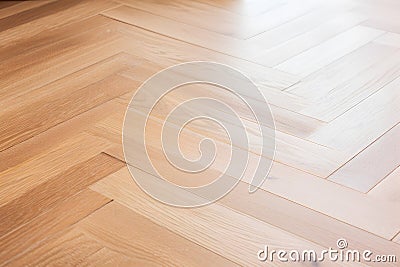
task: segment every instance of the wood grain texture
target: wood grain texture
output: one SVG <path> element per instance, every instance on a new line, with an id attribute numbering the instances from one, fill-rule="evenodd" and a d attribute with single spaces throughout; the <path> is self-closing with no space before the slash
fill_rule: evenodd
<path id="1" fill-rule="evenodd" d="M 108 196 L 155 222 L 183 236 L 200 244 L 205 245 L 215 252 L 223 255 L 239 264 L 258 264 L 258 260 L 253 256 L 267 240 L 272 248 L 294 248 L 311 247 L 319 250 L 321 247 L 267 224 L 254 220 L 216 204 L 211 205 L 193 210 L 181 209 L 165 206 L 158 202 L 151 199 L 136 186 L 126 169 L 124 169 L 95 184 L 91 188 Z M 151 210 L 148 205 L 142 204 L 149 201 L 152 203 Z M 171 222 L 171 212 L 174 218 Z M 219 215 L 224 214 L 225 219 Z M 227 224 L 228 221 L 236 223 Z"/>
<path id="2" fill-rule="evenodd" d="M 332 175 L 328 179 L 335 182 L 365 193 L 372 189 L 376 185 L 399 166 L 400 150 L 400 127 L 398 124 L 373 143 L 358 155 L 348 162 Z"/>
<path id="3" fill-rule="evenodd" d="M 128 257 L 138 265 L 158 265 L 162 264 L 184 266 L 182 265 L 199 266 L 210 264 L 221 266 L 231 266 L 236 264 L 208 250 L 203 247 L 184 238 L 174 233 L 131 210 L 116 202 L 113 202 L 93 214 L 78 224 L 79 228 L 85 232 L 91 237 L 106 245 L 110 249 Z M 114 216 L 118 213 L 118 217 Z"/>
<path id="4" fill-rule="evenodd" d="M 95 182 L 121 168 L 125 164 L 104 154 L 99 155 L 73 166 L 65 171 L 50 178 L 45 182 L 23 194 L 23 195 L 0 207 L 0 213 L 3 219 L 0 225 L 0 237 L 12 231 L 31 219 L 50 209 L 55 205 L 64 199 L 81 191 Z M 84 176 L 86 180 L 79 180 Z M 17 209 L 21 212 L 16 213 Z"/>
<path id="5" fill-rule="evenodd" d="M 335 248 L 337 239 L 346 238 L 350 249 L 371 250 L 375 254 L 400 256 L 399 141 L 400 24 L 398 20 L 400 5 L 396 0 L 327 0 L 214 1 L 210 0 L 148 0 L 51 1 L 0 2 L 0 202 L 0 266 L 161 266 L 226 266 L 283 265 L 278 261 L 263 263 L 257 259 L 257 251 L 268 245 L 270 249 L 301 250 Z M 243 126 L 221 107 L 209 105 L 207 111 L 210 116 L 217 115 L 236 132 L 247 130 L 249 141 L 234 145 L 241 153 L 249 155 L 247 168 L 237 186 L 223 198 L 210 205 L 196 209 L 179 209 L 157 202 L 140 190 L 125 167 L 121 135 L 127 105 L 141 84 L 154 74 L 168 67 L 188 61 L 212 61 L 232 66 L 254 81 L 268 102 L 276 123 L 260 126 L 275 128 L 276 152 L 268 178 L 254 194 L 248 194 L 248 187 L 258 163 L 258 155 L 262 146 L 258 122 L 238 96 L 224 94 L 216 86 L 188 85 L 178 88 L 158 102 L 149 118 L 146 131 L 148 154 L 154 166 L 171 181 L 180 185 L 197 186 L 208 183 L 225 172 L 231 153 L 229 137 L 219 125 L 211 121 L 195 120 L 182 130 L 179 140 L 181 152 L 193 160 L 201 156 L 197 145 L 206 137 L 213 139 L 217 148 L 216 158 L 206 171 L 190 175 L 181 172 L 167 161 L 162 150 L 161 131 L 166 115 L 182 102 L 201 96 L 216 98 L 230 105 L 242 120 Z M 130 163 L 147 182 L 156 182 L 136 153 L 136 158 Z M 195 117 L 197 107 L 184 109 L 178 118 Z M 257 112 L 264 110 L 260 99 L 251 98 L 250 102 Z M 343 266 L 381 266 L 375 262 L 351 264 L 342 262 Z M 228 178 L 234 183 L 241 177 L 240 172 L 230 172 Z M 165 124 L 167 130 L 178 129 L 178 120 Z M 317 263 L 305 262 L 305 266 L 332 266 L 330 262 Z M 146 94 L 141 103 L 148 106 L 151 95 Z M 134 112 L 138 119 L 144 116 L 139 106 Z M 137 146 L 142 141 L 135 139 L 129 145 Z M 179 156 L 178 152 L 170 156 L 173 161 Z"/>
<path id="6" fill-rule="evenodd" d="M 27 252 L 37 246 L 41 243 L 52 238 L 80 220 L 84 218 L 96 210 L 108 203 L 111 200 L 88 189 L 87 189 L 67 199 L 47 212 L 29 221 L 14 231 L 4 236 L 0 237 L 0 244 L 1 248 L 0 253 L 1 262 L 5 264 L 17 256 Z"/>
<path id="7" fill-rule="evenodd" d="M 392 236 L 400 224 L 399 218 L 392 215 L 392 210 L 399 208 L 398 204 L 387 202 L 377 202 L 358 192 L 329 181 L 277 162 L 274 162 L 269 175 L 270 179 L 267 179 L 262 188 L 275 194 L 343 221 L 374 233 L 380 236 L 388 238 Z M 88 132 L 111 141 L 116 145 L 107 148 L 106 152 L 124 161 L 120 136 L 121 126 L 124 117 L 119 114 L 105 119 Z M 148 148 L 151 157 L 160 171 L 175 182 L 182 185 L 187 182 L 182 175 L 169 165 L 163 158 L 156 129 L 160 128 L 160 123 L 155 120 L 150 120 L 151 130 L 149 131 Z M 216 161 L 208 170 L 209 172 L 188 181 L 197 181 L 194 185 L 204 184 L 226 168 L 226 162 L 223 156 L 220 161 Z M 182 132 L 181 141 L 185 144 L 197 144 L 204 136 L 187 130 Z M 249 182 L 253 175 L 251 171 L 257 166 L 257 158 L 255 154 L 251 153 L 248 170 L 244 175 L 244 180 Z M 219 155 L 229 154 L 229 145 L 217 141 Z M 197 147 L 184 145 L 187 155 L 196 155 Z M 136 158 L 138 168 L 142 168 L 141 157 Z M 342 207 L 340 210 L 328 203 L 334 203 Z M 362 205 L 367 205 L 369 209 L 360 209 Z M 356 205 L 349 205 L 345 203 L 360 203 Z M 365 217 L 369 218 L 368 223 L 365 222 Z M 325 197 L 321 199 L 321 192 Z M 384 223 L 381 218 L 385 218 Z"/>

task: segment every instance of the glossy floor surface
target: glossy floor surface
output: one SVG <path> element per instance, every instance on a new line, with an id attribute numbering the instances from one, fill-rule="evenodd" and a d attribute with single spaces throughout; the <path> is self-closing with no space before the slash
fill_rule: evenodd
<path id="1" fill-rule="evenodd" d="M 400 256 L 400 2 L 393 0 L 340 0 L 336 1 L 310 0 L 217 0 L 147 0 L 54 1 L 0 2 L 0 265 L 21 266 L 67 265 L 152 266 L 244 266 L 267 265 L 257 259 L 257 252 L 266 245 L 271 249 L 299 250 L 335 247 L 338 238 L 345 238 L 350 249 L 370 250 L 377 254 Z M 232 192 L 213 204 L 194 209 L 175 208 L 156 201 L 141 191 L 130 176 L 123 158 L 121 136 L 125 110 L 136 89 L 153 74 L 171 65 L 194 60 L 213 61 L 233 66 L 254 80 L 270 104 L 276 127 L 276 154 L 269 177 L 259 190 L 252 194 L 247 193 L 249 179 L 244 178 Z M 165 158 L 160 154 L 157 131 L 166 112 L 178 102 L 199 94 L 198 88 L 188 86 L 185 90 L 169 95 L 149 119 L 153 126 L 149 132 L 153 159 L 162 165 Z M 209 137 L 222 145 L 230 143 L 219 127 L 208 122 L 188 125 L 182 139 L 182 149 L 196 157 L 198 138 Z M 222 166 L 213 166 L 209 173 L 199 177 L 199 182 L 206 182 L 210 174 L 222 173 Z M 206 88 L 200 92 L 207 96 L 218 94 L 217 88 Z M 261 144 L 253 142 L 248 151 L 254 156 Z M 307 266 L 331 266 L 330 261 L 316 264 L 302 263 Z M 365 266 L 365 264 L 340 262 L 334 265 Z M 235 99 L 225 99 L 235 107 L 242 107 Z M 254 121 L 248 120 L 250 133 L 257 127 Z M 269 265 L 281 265 L 278 260 Z M 398 262 L 384 265 L 398 266 Z"/>

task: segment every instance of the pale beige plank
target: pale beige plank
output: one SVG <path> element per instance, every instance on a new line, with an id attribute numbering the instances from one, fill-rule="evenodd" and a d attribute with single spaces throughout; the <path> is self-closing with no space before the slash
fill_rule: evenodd
<path id="1" fill-rule="evenodd" d="M 395 242 L 400 244 L 400 231 L 399 234 L 392 240 Z"/>
<path id="2" fill-rule="evenodd" d="M 206 29 L 230 36 L 242 39 L 249 38 L 269 29 L 273 28 L 300 16 L 306 13 L 316 5 L 310 1 L 306 1 L 301 4 L 295 1 L 291 1 L 282 5 L 279 5 L 271 10 L 255 17 L 243 17 L 225 10 L 217 8 L 213 6 L 201 3 L 190 1 L 175 1 L 173 5 L 164 2 L 154 1 L 149 1 L 125 0 L 122 2 L 133 7 L 161 16 L 171 18 L 197 27 Z M 239 27 L 236 26 L 238 21 L 242 22 Z"/>
<path id="3" fill-rule="evenodd" d="M 323 2 L 321 7 L 315 8 L 303 15 L 257 35 L 249 39 L 245 43 L 245 47 L 241 47 L 253 58 L 257 57 L 260 53 L 260 51 L 264 51 L 272 48 L 300 35 L 313 30 L 321 24 L 345 13 L 353 5 L 343 5 L 343 3 L 338 3 L 334 5 L 324 4 Z M 258 5 L 262 6 L 266 4 L 260 2 Z M 242 4 L 246 7 L 246 2 Z"/>
<path id="4" fill-rule="evenodd" d="M 372 95 L 384 86 L 400 76 L 400 51 L 397 51 L 397 53 L 393 54 L 388 58 L 384 58 L 380 61 L 346 82 L 329 91 L 326 95 L 317 100 L 314 105 L 308 107 L 301 111 L 303 113 L 310 116 L 318 118 L 325 121 L 330 121 L 338 117 L 358 104 L 368 97 Z"/>
<path id="5" fill-rule="evenodd" d="M 246 42 L 205 29 L 197 27 L 168 18 L 163 17 L 138 9 L 127 6 L 122 6 L 102 12 L 104 16 L 126 23 L 154 32 L 179 40 L 214 50 L 222 53 L 234 55 L 246 55 L 242 52 L 244 47 L 249 45 L 244 43 Z M 196 31 L 196 35 L 192 33 Z"/>
<path id="6" fill-rule="evenodd" d="M 328 178 L 330 180 L 365 193 L 375 186 L 400 165 L 400 125 L 397 125 L 364 150 L 357 155 Z"/>
<path id="7" fill-rule="evenodd" d="M 400 200 L 400 196 L 398 192 L 398 190 L 400 187 L 400 168 L 398 168 L 395 170 L 386 177 L 378 184 L 368 192 L 368 196 L 369 195 L 380 200 L 399 202 Z"/>
<path id="8" fill-rule="evenodd" d="M 232 266 L 236 264 L 215 253 L 170 231 L 162 225 L 158 225 L 128 208 L 116 202 L 114 202 L 97 211 L 84 220 L 79 223 L 78 227 L 84 231 L 89 236 L 105 246 L 135 261 L 135 265 L 147 265 L 192 266 L 203 266 L 207 265 L 228 266 Z"/>
<path id="9" fill-rule="evenodd" d="M 241 71 L 252 79 L 260 88 L 262 92 L 272 90 L 271 95 L 274 90 L 278 89 L 282 90 L 294 84 L 299 81 L 299 77 L 274 69 L 266 67 L 244 60 L 205 49 L 197 46 L 191 45 L 163 36 L 124 24 L 115 22 L 115 27 L 126 37 L 121 45 L 124 49 L 124 51 L 135 56 L 140 57 L 165 68 L 174 64 L 190 61 L 213 61 L 229 65 Z M 143 44 L 134 41 L 139 39 L 143 40 Z M 159 57 L 160 53 L 165 56 Z"/>
<path id="10" fill-rule="evenodd" d="M 290 73 L 302 76 L 306 76 L 312 73 L 362 46 L 373 40 L 384 33 L 383 31 L 361 26 L 357 26 L 349 30 L 330 39 L 325 42 L 290 59 L 276 66 L 277 69 Z"/>
<path id="11" fill-rule="evenodd" d="M 324 103 L 323 97 L 329 94 L 329 92 L 343 83 L 351 79 L 361 72 L 378 62 L 394 54 L 397 50 L 396 48 L 392 48 L 381 44 L 377 44 L 373 42 L 366 45 L 345 56 L 329 65 L 303 79 L 298 83 L 284 90 L 306 98 L 311 99 L 315 102 L 320 101 Z"/>
<path id="12" fill-rule="evenodd" d="M 362 21 L 365 20 L 365 16 L 359 14 L 355 12 L 350 12 L 342 14 L 338 17 L 323 23 L 321 25 L 314 29 L 291 39 L 270 49 L 260 51 L 260 52 L 253 60 L 267 66 L 273 67 L 316 46 L 357 25 Z"/>
<path id="13" fill-rule="evenodd" d="M 309 139 L 318 143 L 330 146 L 356 154 L 370 144 L 385 132 L 387 131 L 400 121 L 400 96 L 398 93 L 398 88 L 400 84 L 400 78 L 397 78 L 374 94 L 326 126 L 322 128 L 315 133 L 311 135 Z"/>
<path id="14" fill-rule="evenodd" d="M 245 16 L 256 16 L 273 9 L 284 4 L 288 2 L 287 0 L 272 0 L 267 2 L 251 1 L 240 2 L 236 1 L 228 0 L 219 1 L 207 0 L 201 0 L 200 2 L 227 10 L 231 12 L 239 14 Z"/>
<path id="15" fill-rule="evenodd" d="M 388 32 L 389 33 L 387 33 L 380 37 L 375 40 L 374 41 L 374 42 L 382 44 L 396 47 L 400 48 L 400 34 Z"/>
<path id="16" fill-rule="evenodd" d="M 227 91 L 218 87 L 203 84 L 201 85 L 187 85 L 180 89 L 179 88 L 168 94 L 159 104 L 163 106 L 163 113 L 165 109 L 171 110 L 175 105 L 197 97 L 209 97 L 223 100 L 228 105 L 234 108 L 235 111 L 243 118 L 254 122 L 255 119 L 250 110 L 245 106 L 243 101 L 233 94 L 228 94 Z M 282 132 L 302 138 L 306 138 L 312 133 L 321 127 L 323 127 L 325 123 L 315 119 L 285 109 L 274 104 L 270 106 L 274 119 L 275 126 L 278 131 Z M 261 114 L 264 109 L 264 103 L 258 99 L 249 99 L 248 103 L 256 113 Z M 137 69 L 132 68 L 120 73 L 125 77 L 135 80 L 135 81 L 144 79 L 146 78 L 138 78 L 139 75 Z M 126 107 L 133 94 L 124 95 L 126 102 Z M 280 97 L 283 101 L 286 97 L 285 93 L 281 93 Z"/>

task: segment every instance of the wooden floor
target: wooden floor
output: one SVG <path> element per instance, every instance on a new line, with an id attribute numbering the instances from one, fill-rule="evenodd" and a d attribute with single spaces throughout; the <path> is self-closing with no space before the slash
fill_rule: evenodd
<path id="1" fill-rule="evenodd" d="M 304 1 L 288 0 L 169 0 L 82 0 L 48 1 L 0 2 L 0 265 L 21 266 L 27 265 L 192 266 L 243 266 L 266 265 L 257 259 L 257 251 L 267 245 L 272 249 L 323 249 L 335 246 L 338 238 L 345 238 L 351 249 L 369 249 L 376 254 L 390 254 L 400 256 L 400 2 L 393 0 L 308 0 Z M 124 162 L 121 140 L 122 123 L 127 105 L 134 92 L 148 77 L 169 66 L 191 60 L 209 60 L 233 66 L 253 79 L 269 101 L 276 123 L 276 156 L 269 176 L 262 188 L 252 195 L 247 192 L 249 177 L 245 177 L 231 193 L 211 205 L 193 209 L 174 208 L 154 200 L 140 190 L 131 177 Z M 210 136 L 222 145 L 227 141 L 218 128 L 194 124 L 188 127 L 187 138 Z M 166 97 L 165 105 L 169 106 L 196 94 L 196 87 Z M 149 118 L 154 125 L 159 125 L 164 112 L 160 109 Z M 184 146 L 190 152 L 195 148 L 188 138 Z M 147 144 L 157 151 L 158 141 Z M 256 142 L 249 151 L 252 155 L 258 147 Z M 218 94 L 212 90 L 204 90 L 204 94 Z M 357 264 L 337 263 L 343 267 Z M 211 172 L 220 173 L 218 165 Z M 249 120 L 250 129 L 257 126 Z M 328 261 L 317 266 L 331 265 Z M 398 262 L 384 265 L 398 266 Z"/>

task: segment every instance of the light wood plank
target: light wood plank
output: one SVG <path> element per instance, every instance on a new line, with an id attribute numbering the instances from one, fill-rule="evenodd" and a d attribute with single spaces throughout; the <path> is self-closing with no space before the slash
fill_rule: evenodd
<path id="1" fill-rule="evenodd" d="M 276 66 L 277 69 L 300 76 L 306 76 L 351 52 L 373 40 L 384 33 L 383 31 L 361 26 L 357 26 L 345 32 L 334 37 L 329 40 L 286 61 Z"/>
<path id="2" fill-rule="evenodd" d="M 128 208 L 116 202 L 114 202 L 97 211 L 78 224 L 79 228 L 92 238 L 111 249 L 134 260 L 136 265 L 159 265 L 182 266 L 203 266 L 207 265 L 230 266 L 234 266 L 235 264 L 221 256 L 210 251 L 205 248 L 178 235 L 142 216 Z"/>
<path id="3" fill-rule="evenodd" d="M 9 44 L 21 38 L 28 38 L 47 30 L 51 28 L 63 26 L 68 24 L 97 14 L 105 10 L 116 6 L 116 4 L 105 0 L 96 1 L 96 3 L 89 1 L 80 1 L 74 0 L 64 4 L 56 3 L 53 5 L 61 5 L 61 8 L 58 8 L 58 12 L 32 21 L 9 29 L 0 33 L 0 38 L 2 41 L 1 47 Z M 41 10 L 37 10 L 35 16 L 41 16 Z M 13 22 L 13 18 L 8 17 L 10 24 L 19 22 Z M 29 9 L 26 15 L 26 20 L 30 19 Z M 63 6 L 70 6 L 68 8 L 63 9 Z M 51 12 L 51 6 L 48 12 Z"/>
<path id="4" fill-rule="evenodd" d="M 117 75 L 113 75 L 104 79 L 85 87 L 79 87 L 77 88 L 72 85 L 67 83 L 63 83 L 62 87 L 57 90 L 52 83 L 47 87 L 52 87 L 51 93 L 49 93 L 45 96 L 24 105 L 15 107 L 6 111 L 1 114 L 1 118 L 6 118 L 11 123 L 3 128 L 0 137 L 2 144 L 0 150 L 4 150 L 35 135 L 79 114 L 132 90 L 135 85 L 132 81 Z M 34 111 L 33 113 L 27 113 L 23 110 Z"/>
<path id="5" fill-rule="evenodd" d="M 164 205 L 152 199 L 140 190 L 133 181 L 126 168 L 97 183 L 91 187 L 95 190 L 113 198 L 118 202 L 128 207 L 134 211 L 167 228 L 195 242 L 204 246 L 217 253 L 222 254 L 226 257 L 240 264 L 249 265 L 256 265 L 260 263 L 255 256 L 260 247 L 262 248 L 264 242 L 268 242 L 272 249 L 280 248 L 291 249 L 313 248 L 320 250 L 319 246 L 267 224 L 250 218 L 239 213 L 235 212 L 217 204 L 212 204 L 205 207 L 194 209 L 180 209 Z M 151 209 L 147 203 L 151 202 Z"/>
<path id="6" fill-rule="evenodd" d="M 242 55 L 242 48 L 246 45 L 243 41 L 205 29 L 197 27 L 171 19 L 163 17 L 138 9 L 127 6 L 122 6 L 108 10 L 101 13 L 106 17 L 132 25 L 179 40 L 217 51 L 223 53 L 227 53 L 233 55 Z M 196 35 L 191 33 L 196 32 Z"/>
<path id="7" fill-rule="evenodd" d="M 380 44 L 392 46 L 400 48 L 400 34 L 388 32 L 379 38 L 373 41 Z"/>
<path id="8" fill-rule="evenodd" d="M 298 2 L 292 1 L 276 7 L 256 17 L 243 17 L 219 8 L 213 6 L 195 2 L 181 1 L 175 1 L 174 5 L 157 1 L 148 1 L 144 2 L 135 0 L 124 0 L 123 2 L 133 7 L 147 11 L 160 16 L 166 17 L 190 24 L 197 27 L 206 29 L 237 38 L 242 39 L 246 39 L 256 35 L 262 32 L 280 25 L 300 16 L 311 10 L 316 5 L 310 1 L 300 4 Z M 240 27 L 234 26 L 240 20 Z"/>
<path id="9" fill-rule="evenodd" d="M 140 29 L 131 27 L 121 23 L 115 22 L 115 26 L 125 37 L 122 44 L 124 51 L 134 56 L 145 59 L 149 61 L 157 64 L 163 67 L 172 66 L 170 65 L 188 61 L 202 61 L 206 60 L 219 62 L 236 68 L 251 78 L 262 90 L 267 92 L 272 89 L 278 89 L 282 90 L 290 86 L 299 81 L 299 77 L 277 70 L 261 66 L 247 61 L 211 51 L 197 46 L 189 45 L 173 39 Z M 134 41 L 140 39 L 144 43 L 138 43 Z M 160 57 L 161 52 L 164 56 Z"/>
<path id="10" fill-rule="evenodd" d="M 33 52 L 33 53 L 19 57 L 15 57 L 7 61 L 1 67 L 6 76 L 1 82 L 1 91 L 4 96 L 13 95 L 9 92 L 15 92 L 15 98 L 22 91 L 26 92 L 40 87 L 57 80 L 64 76 L 89 66 L 109 57 L 119 52 L 115 47 L 108 48 L 116 43 L 117 37 L 114 32 L 108 32 L 108 27 L 103 27 L 102 29 L 96 30 L 84 37 L 79 35 L 66 40 Z M 97 39 L 101 36 L 104 38 L 102 42 Z M 9 64 L 15 67 L 8 67 Z M 95 61 L 93 57 L 96 57 Z"/>
<path id="11" fill-rule="evenodd" d="M 0 207 L 0 213 L 3 219 L 0 225 L 0 236 L 2 236 L 50 209 L 65 199 L 79 192 L 100 179 L 116 171 L 125 165 L 121 162 L 105 154 L 100 154 L 88 160 L 80 163 L 79 163 L 56 175 L 48 179 L 47 181 L 28 191 L 21 196 Z M 85 179 L 81 180 L 83 176 Z M 14 212 L 18 210 L 20 212 Z"/>
<path id="12" fill-rule="evenodd" d="M 33 249 L 43 242 L 46 242 L 64 231 L 69 227 L 111 201 L 107 198 L 88 189 L 86 189 L 59 204 L 49 211 L 35 218 L 9 234 L 0 238 L 0 258 L 2 263 L 7 264 L 11 260 L 17 256 L 27 252 Z"/>
<path id="13" fill-rule="evenodd" d="M 276 162 L 274 162 L 270 173 L 262 188 L 270 192 L 345 222 L 386 238 L 391 238 L 397 230 L 400 224 L 400 218 L 394 216 L 392 211 L 399 208 L 397 203 L 383 202 L 377 202 L 363 194 L 342 186 Z M 155 135 L 149 139 L 148 148 L 149 155 L 159 171 L 175 183 L 188 186 L 196 186 L 203 185 L 221 173 L 225 171 L 227 158 L 220 155 L 229 155 L 230 146 L 217 141 L 218 149 L 218 154 L 215 161 L 206 173 L 186 179 L 181 178 L 182 174 L 166 162 L 159 150 L 159 136 Z M 107 148 L 106 152 L 124 161 L 120 136 L 121 127 L 112 122 L 100 123 L 97 129 L 92 129 L 91 133 L 102 137 L 115 143 L 114 147 Z M 250 153 L 248 169 L 244 175 L 244 181 L 250 182 L 253 176 L 253 171 L 259 162 L 256 154 Z M 203 137 L 188 131 L 182 131 L 181 140 L 182 144 L 198 144 Z M 186 155 L 196 155 L 197 151 L 196 146 L 183 145 Z M 139 157 L 135 159 L 138 168 L 143 166 Z M 342 209 L 336 209 L 337 204 Z M 150 128 L 157 129 L 156 125 Z M 354 203 L 349 206 L 345 203 Z M 146 133 L 156 132 L 154 130 Z M 123 118 L 118 119 L 122 122 Z M 332 205 L 329 203 L 337 203 Z M 385 225 L 382 225 L 383 220 Z"/>
<path id="14" fill-rule="evenodd" d="M 400 78 L 398 78 L 385 86 L 380 90 L 340 117 L 311 135 L 309 139 L 320 144 L 323 144 L 354 153 L 354 155 L 370 144 L 384 133 L 390 129 L 400 121 L 399 115 L 400 113 L 400 96 L 398 93 L 398 89 L 400 82 Z"/>
<path id="15" fill-rule="evenodd" d="M 400 244 L 400 231 L 399 234 L 392 240 L 395 242 Z"/>
<path id="16" fill-rule="evenodd" d="M 375 186 L 390 173 L 400 165 L 400 125 L 397 125 L 360 153 L 330 176 L 328 179 L 335 182 L 365 193 Z"/>
<path id="17" fill-rule="evenodd" d="M 115 101 L 111 101 L 98 106 L 71 119 L 63 122 L 46 131 L 39 134 L 34 137 L 16 145 L 0 153 L 0 172 L 4 171 L 31 159 L 38 155 L 50 152 L 53 149 L 72 137 L 76 136 L 88 129 L 98 122 L 105 118 L 105 114 L 124 113 L 125 108 L 121 109 L 121 104 Z"/>
<path id="18" fill-rule="evenodd" d="M 90 159 L 104 150 L 109 144 L 103 139 L 96 138 L 85 134 L 79 134 L 63 142 L 49 151 L 36 155 L 27 161 L 1 172 L 0 179 L 1 186 L 0 189 L 0 207 L 20 197 L 37 186 L 47 181 L 64 170 L 69 168 L 83 161 Z M 81 149 L 83 145 L 86 149 Z"/>
<path id="19" fill-rule="evenodd" d="M 337 87 L 356 76 L 365 70 L 382 60 L 390 56 L 393 56 L 397 49 L 382 45 L 372 42 L 360 48 L 329 65 L 303 79 L 298 83 L 285 90 L 289 92 L 313 100 L 315 105 L 318 100 L 324 102 L 324 96 L 326 96 Z"/>
<path id="20" fill-rule="evenodd" d="M 358 104 L 368 97 L 372 95 L 386 85 L 398 77 L 400 77 L 400 51 L 397 51 L 397 53 L 393 54 L 388 58 L 382 58 L 382 61 L 377 63 L 363 71 L 356 76 L 333 89 L 320 99 L 317 100 L 314 105 L 313 105 L 306 108 L 301 112 L 307 115 L 318 118 L 325 121 L 330 121 L 338 117 Z"/>
<path id="21" fill-rule="evenodd" d="M 15 259 L 11 263 L 11 265 L 18 266 L 50 266 L 48 265 L 57 266 L 77 266 L 85 263 L 89 263 L 88 260 L 90 256 L 100 251 L 104 248 L 101 244 L 88 237 L 80 231 L 74 228 L 58 238 L 44 243 L 25 254 Z"/>
<path id="22" fill-rule="evenodd" d="M 305 33 L 313 30 L 319 26 L 320 24 L 330 20 L 346 12 L 353 5 L 345 5 L 337 2 L 336 6 L 323 3 L 317 3 L 322 5 L 321 7 L 315 8 L 303 15 L 257 35 L 247 40 L 244 47 L 241 48 L 250 54 L 251 58 L 255 58 L 259 55 L 260 51 L 264 51 L 270 49 Z M 257 3 L 261 6 L 265 5 L 262 3 Z M 251 51 L 252 47 L 256 50 Z M 242 4 L 246 6 L 246 3 Z"/>
<path id="23" fill-rule="evenodd" d="M 368 192 L 368 196 L 369 195 L 378 199 L 381 200 L 396 202 L 400 202 L 400 196 L 398 193 L 398 189 L 400 185 L 400 168 L 398 168 L 392 172 L 377 185 Z"/>
<path id="24" fill-rule="evenodd" d="M 317 46 L 343 32 L 350 29 L 366 19 L 364 16 L 355 12 L 349 12 L 340 15 L 338 17 L 323 23 L 321 25 L 314 29 L 291 39 L 270 49 L 265 50 L 261 50 L 257 56 L 252 59 L 266 66 L 274 67 L 316 46 Z"/>

